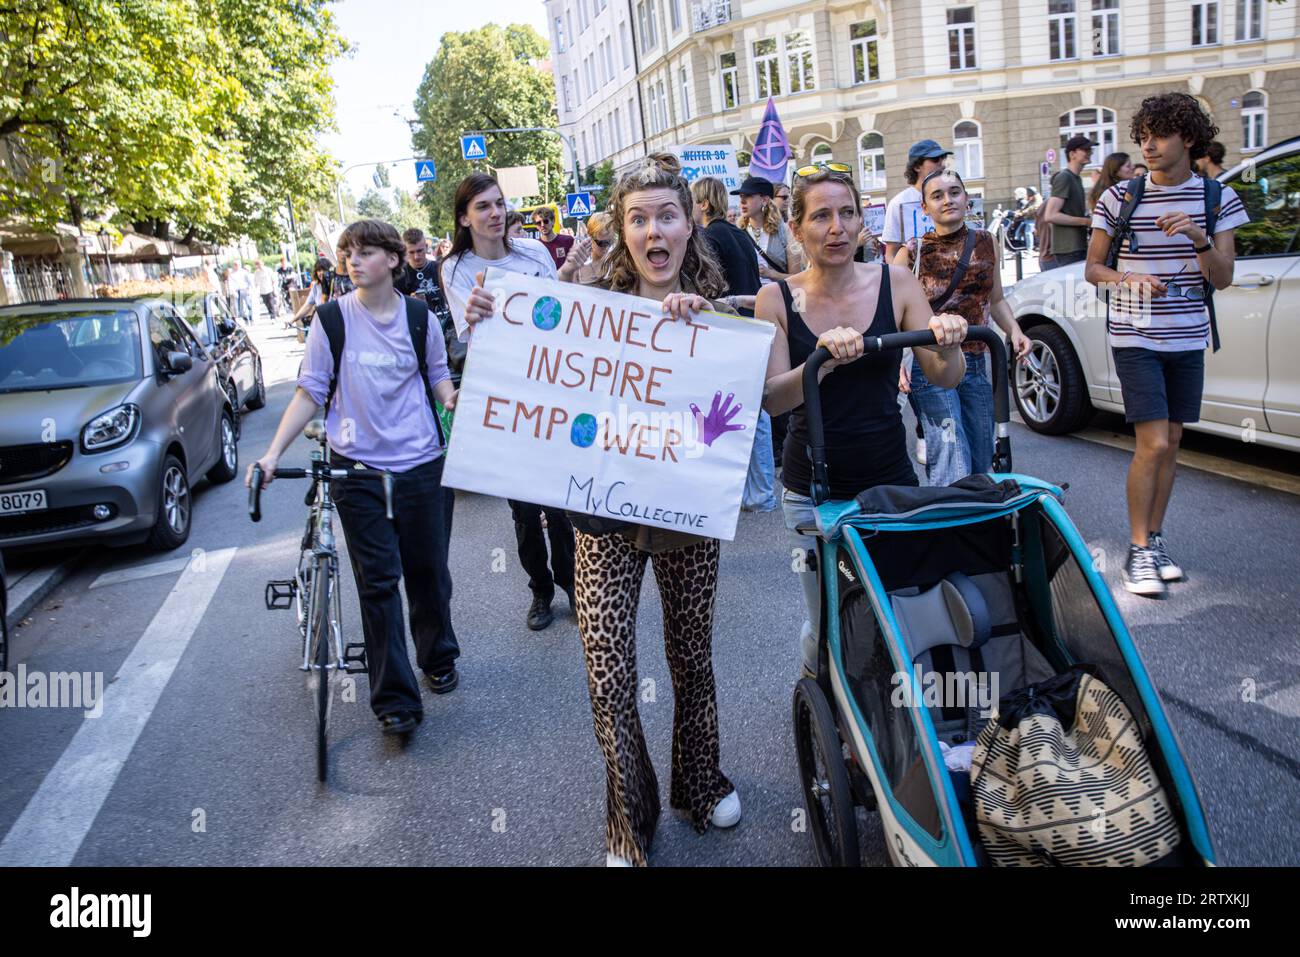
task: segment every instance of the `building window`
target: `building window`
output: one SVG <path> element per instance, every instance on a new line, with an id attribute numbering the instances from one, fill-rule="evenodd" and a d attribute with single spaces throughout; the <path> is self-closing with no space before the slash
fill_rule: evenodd
<path id="1" fill-rule="evenodd" d="M 623 68 L 625 69 L 633 62 L 633 54 L 630 37 L 626 22 L 622 21 L 619 24 L 619 29 L 623 58 Z"/>
<path id="2" fill-rule="evenodd" d="M 616 78 L 617 74 L 615 67 L 612 38 L 607 37 L 604 41 L 606 68 L 611 81 Z"/>
<path id="3" fill-rule="evenodd" d="M 554 28 L 557 50 L 559 52 L 564 52 L 566 48 L 565 39 L 565 35 L 563 21 L 561 17 L 556 17 L 554 20 Z"/>
<path id="4" fill-rule="evenodd" d="M 679 69 L 679 77 L 681 104 L 681 118 L 684 123 L 691 118 L 690 99 L 690 94 L 687 70 L 684 66 Z"/>
<path id="5" fill-rule="evenodd" d="M 832 148 L 828 143 L 822 142 L 813 147 L 810 160 L 813 164 L 822 163 L 828 163 L 832 161 Z"/>
<path id="6" fill-rule="evenodd" d="M 978 124 L 972 121 L 961 121 L 953 127 L 954 147 L 954 162 L 958 172 L 963 179 L 978 180 L 983 178 L 981 131 Z"/>
<path id="7" fill-rule="evenodd" d="M 785 56 L 789 79 L 788 88 L 790 93 L 804 92 L 816 89 L 816 83 L 812 40 L 808 32 L 798 31 L 784 36 Z"/>
<path id="8" fill-rule="evenodd" d="M 772 37 L 753 42 L 756 99 L 764 100 L 770 96 L 779 96 L 781 92 L 779 61 L 777 49 L 777 40 Z"/>
<path id="9" fill-rule="evenodd" d="M 575 92 L 575 107 L 580 104 L 583 98 L 582 91 L 579 81 L 579 72 L 575 69 L 572 75 L 572 85 Z"/>
<path id="10" fill-rule="evenodd" d="M 578 0 L 577 4 L 579 28 L 580 32 L 585 32 L 588 26 L 586 6 L 585 0 Z"/>
<path id="11" fill-rule="evenodd" d="M 603 128 L 603 119 L 597 119 L 596 123 L 595 132 L 596 154 L 595 158 L 597 161 L 602 160 L 605 154 Z"/>
<path id="12" fill-rule="evenodd" d="M 886 179 L 883 137 L 879 133 L 867 132 L 860 137 L 858 146 L 859 174 L 860 188 L 865 192 L 878 192 L 886 190 Z"/>
<path id="13" fill-rule="evenodd" d="M 1205 0 L 1205 2 L 1192 2 L 1192 46 L 1198 46 L 1215 45 L 1219 43 L 1219 0 Z"/>
<path id="14" fill-rule="evenodd" d="M 1073 59 L 1078 57 L 1076 40 L 1077 28 L 1076 0 L 1049 0 L 1049 31 L 1050 59 L 1054 61 Z"/>
<path id="15" fill-rule="evenodd" d="M 623 146 L 623 130 L 621 123 L 620 108 L 615 106 L 610 123 L 613 141 L 614 150 L 621 150 Z"/>
<path id="16" fill-rule="evenodd" d="M 1113 56 L 1119 54 L 1119 0 L 1092 0 L 1092 50 L 1095 57 Z"/>
<path id="17" fill-rule="evenodd" d="M 677 33 L 681 28 L 681 11 L 680 6 L 681 0 L 669 0 L 669 5 L 671 25 L 672 32 Z"/>
<path id="18" fill-rule="evenodd" d="M 949 56 L 951 70 L 969 70 L 977 68 L 975 49 L 975 23 L 973 7 L 961 7 L 947 10 Z"/>
<path id="19" fill-rule="evenodd" d="M 571 112 L 575 106 L 572 87 L 569 76 L 563 75 L 561 78 L 563 102 L 565 110 Z"/>
<path id="20" fill-rule="evenodd" d="M 1086 168 L 1099 168 L 1107 156 L 1116 150 L 1117 135 L 1116 116 L 1115 111 L 1099 107 L 1078 108 L 1060 116 L 1060 161 L 1063 168 L 1067 160 L 1064 151 L 1065 144 L 1074 135 L 1084 135 L 1090 139 L 1094 147 L 1091 160 Z"/>
<path id="21" fill-rule="evenodd" d="M 589 54 L 584 60 L 585 77 L 587 82 L 588 96 L 594 96 L 597 90 L 596 75 L 594 65 L 593 57 Z"/>
<path id="22" fill-rule="evenodd" d="M 661 113 L 661 129 L 667 129 L 672 125 L 669 100 L 663 80 L 662 79 L 657 82 L 658 97 Z"/>
<path id="23" fill-rule="evenodd" d="M 639 24 L 642 53 L 644 53 L 658 46 L 657 27 L 656 0 L 643 0 L 637 4 L 638 26 Z"/>
<path id="24" fill-rule="evenodd" d="M 721 100 L 723 110 L 731 110 L 737 106 L 739 97 L 738 84 L 738 72 L 736 64 L 736 54 L 732 52 L 720 54 L 719 64 Z"/>
<path id="25" fill-rule="evenodd" d="M 1263 149 L 1267 141 L 1267 105 L 1265 93 L 1253 90 L 1246 93 L 1242 100 L 1243 151 L 1254 151 Z"/>
<path id="26" fill-rule="evenodd" d="M 1263 12 L 1264 0 L 1237 0 L 1236 7 L 1236 21 L 1235 36 L 1238 41 L 1258 40 L 1262 38 L 1263 30 Z"/>
<path id="27" fill-rule="evenodd" d="M 875 19 L 850 25 L 851 51 L 853 66 L 853 83 L 858 84 L 879 80 L 878 36 Z"/>

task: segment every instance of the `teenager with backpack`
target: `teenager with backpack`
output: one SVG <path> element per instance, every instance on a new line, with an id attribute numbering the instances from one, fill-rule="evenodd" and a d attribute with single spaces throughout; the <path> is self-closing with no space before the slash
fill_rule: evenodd
<path id="1" fill-rule="evenodd" d="M 443 335 L 423 302 L 397 294 L 393 284 L 402 274 L 405 247 L 394 226 L 375 220 L 362 220 L 347 227 L 339 240 L 356 290 L 317 307 L 295 393 L 260 464 L 270 485 L 282 454 L 323 407 L 332 468 L 377 469 L 393 472 L 392 520 L 387 519 L 384 494 L 374 481 L 341 482 L 331 489 L 348 546 L 359 597 L 369 676 L 371 705 L 387 735 L 411 732 L 423 714 L 420 689 L 408 658 L 399 583 L 404 581 L 418 663 L 436 694 L 456 688 L 459 649 L 450 618 L 451 579 L 448 564 L 442 473 L 446 443 L 434 407 L 434 399 L 452 409 L 457 395 L 449 379 Z"/>
<path id="2" fill-rule="evenodd" d="M 1026 356 L 1032 344 L 1021 330 L 1003 294 L 999 256 L 992 235 L 964 222 L 970 201 L 961 177 L 954 169 L 939 168 L 927 175 L 920 185 L 923 212 L 933 221 L 933 229 L 901 246 L 893 264 L 913 269 L 935 314 L 956 313 L 971 326 L 986 325 L 991 317 L 1011 339 L 1015 358 Z M 965 374 L 956 388 L 944 388 L 928 380 L 914 352 L 909 374 L 901 376 L 900 387 L 915 397 L 918 416 L 925 432 L 927 484 L 945 486 L 966 476 L 990 471 L 994 448 L 993 393 L 987 364 L 988 346 L 970 340 L 961 346 L 967 360 Z"/>
<path id="3" fill-rule="evenodd" d="M 1167 594 L 1167 582 L 1180 580 L 1184 573 L 1170 556 L 1162 528 L 1175 477 L 1177 453 L 1184 425 L 1199 419 L 1204 377 L 1204 350 L 1208 341 L 1219 348 L 1212 293 L 1231 285 L 1235 259 L 1234 229 L 1249 221 L 1244 205 L 1230 188 L 1192 173 L 1192 162 L 1205 153 L 1218 131 L 1194 97 L 1179 92 L 1147 97 L 1131 121 L 1131 135 L 1151 173 L 1112 186 L 1103 194 L 1093 213 L 1093 228 L 1084 279 L 1098 286 L 1107 302 L 1107 330 L 1128 422 L 1134 424 L 1136 447 L 1126 483 L 1131 539 L 1122 575 L 1126 590 L 1139 595 L 1159 598 Z"/>

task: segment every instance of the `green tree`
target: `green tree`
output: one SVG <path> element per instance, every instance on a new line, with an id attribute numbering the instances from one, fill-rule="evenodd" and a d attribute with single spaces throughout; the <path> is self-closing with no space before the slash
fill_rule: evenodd
<path id="1" fill-rule="evenodd" d="M 358 217 L 381 220 L 392 223 L 394 212 L 392 207 L 380 192 L 373 188 L 366 190 L 357 204 Z"/>
<path id="2" fill-rule="evenodd" d="M 16 0 L 0 11 L 0 216 L 25 220 L 40 228 L 107 218 L 166 238 L 174 225 L 179 238 L 223 239 L 246 233 L 258 239 L 275 236 L 277 209 L 291 196 L 301 200 L 326 194 L 332 181 L 331 163 L 315 142 L 333 124 L 329 63 L 346 50 L 325 0 Z"/>
<path id="3" fill-rule="evenodd" d="M 489 26 L 470 32 L 445 33 L 417 91 L 415 106 L 420 125 L 413 135 L 415 154 L 435 158 L 439 179 L 423 186 L 419 194 L 435 234 L 451 231 L 454 189 L 463 177 L 476 170 L 486 170 L 486 164 L 465 162 L 460 155 L 460 133 L 490 128 L 557 127 L 553 76 L 537 65 L 549 55 L 548 42 L 529 25 Z M 551 195 L 563 191 L 564 178 L 559 137 L 547 132 L 488 135 L 489 160 L 493 166 L 537 165 L 541 169 L 549 162 Z"/>

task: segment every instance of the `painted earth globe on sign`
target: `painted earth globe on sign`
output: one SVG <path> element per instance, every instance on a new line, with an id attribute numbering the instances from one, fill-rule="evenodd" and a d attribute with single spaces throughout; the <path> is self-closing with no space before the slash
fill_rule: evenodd
<path id="1" fill-rule="evenodd" d="M 583 448 L 590 447 L 596 439 L 597 427 L 596 417 L 588 413 L 582 413 L 575 418 L 571 428 L 571 440 L 574 445 Z"/>
<path id="2" fill-rule="evenodd" d="M 558 300 L 552 297 L 544 296 L 537 300 L 533 308 L 533 320 L 536 327 L 543 330 L 551 330 L 557 327 L 562 317 L 562 307 Z"/>

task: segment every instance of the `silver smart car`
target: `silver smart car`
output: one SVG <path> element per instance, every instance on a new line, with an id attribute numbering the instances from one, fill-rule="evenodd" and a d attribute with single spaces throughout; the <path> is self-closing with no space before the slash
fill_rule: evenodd
<path id="1" fill-rule="evenodd" d="M 172 305 L 158 298 L 119 300 L 69 300 L 0 308 L 0 548 L 94 541 L 121 545 L 146 541 L 155 549 L 175 549 L 188 539 L 191 523 L 191 483 L 205 474 L 213 483 L 233 480 L 239 468 L 234 415 L 216 363 Z"/>

